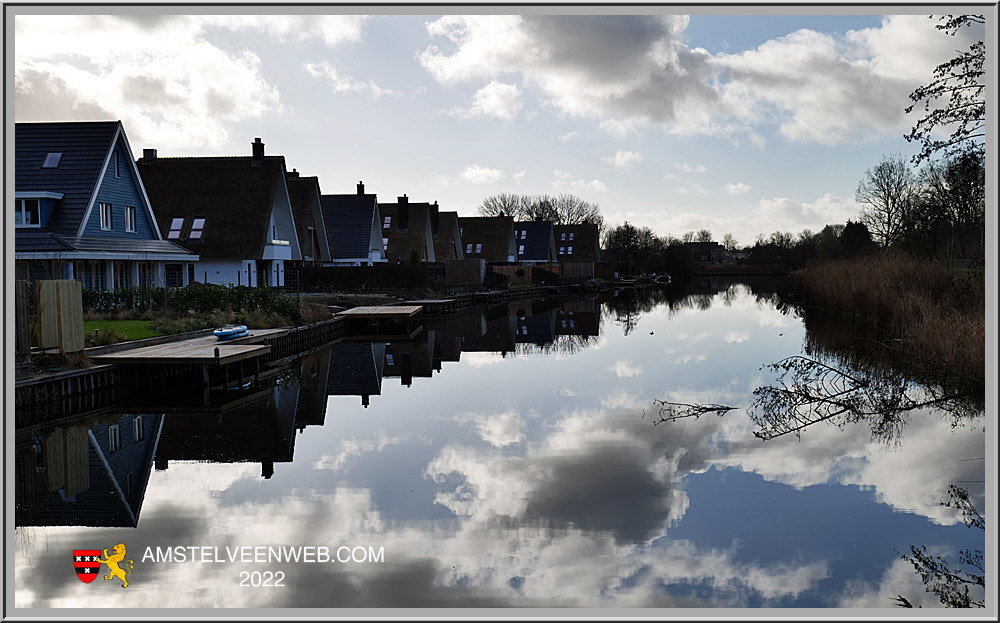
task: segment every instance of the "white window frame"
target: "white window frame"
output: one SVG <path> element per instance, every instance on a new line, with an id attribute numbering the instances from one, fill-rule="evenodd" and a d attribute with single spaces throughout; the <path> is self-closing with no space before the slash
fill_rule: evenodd
<path id="1" fill-rule="evenodd" d="M 103 231 L 113 231 L 113 224 L 112 203 L 103 203 L 99 203 L 100 223 L 100 229 Z"/>
<path id="2" fill-rule="evenodd" d="M 37 228 L 41 227 L 41 204 L 39 199 L 31 198 L 27 198 L 23 199 L 15 199 L 15 215 L 20 214 L 21 220 L 20 224 L 15 221 L 16 228 Z M 26 218 L 28 213 L 25 207 L 25 202 L 29 201 L 34 201 L 36 205 L 36 210 L 35 212 L 38 218 L 38 222 L 34 223 L 29 223 Z"/>
<path id="3" fill-rule="evenodd" d="M 136 206 L 125 206 L 125 232 L 135 233 L 136 229 Z"/>
<path id="4" fill-rule="evenodd" d="M 108 430 L 108 438 L 109 452 L 115 452 L 121 449 L 121 445 L 119 425 L 115 424 L 110 426 Z"/>
<path id="5" fill-rule="evenodd" d="M 143 415 L 136 415 L 133 421 L 133 441 L 138 442 L 144 440 L 144 432 L 142 424 L 143 422 Z"/>

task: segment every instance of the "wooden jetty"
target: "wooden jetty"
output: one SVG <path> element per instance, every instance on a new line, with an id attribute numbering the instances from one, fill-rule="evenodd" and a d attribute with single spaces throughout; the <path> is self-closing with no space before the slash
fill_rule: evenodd
<path id="1" fill-rule="evenodd" d="M 351 308 L 338 313 L 338 317 L 347 318 L 347 332 L 350 337 L 356 339 L 382 339 L 388 337 L 409 339 L 416 336 L 422 328 L 421 321 L 422 307 L 417 305 L 394 305 L 390 306 L 365 306 Z"/>
<path id="2" fill-rule="evenodd" d="M 407 301 L 401 304 L 405 306 L 421 306 L 423 314 L 448 314 L 455 313 L 456 309 L 456 301 L 453 297 L 448 299 L 423 299 Z"/>
<path id="3" fill-rule="evenodd" d="M 214 364 L 223 365 L 268 354 L 272 347 L 265 342 L 269 339 L 279 337 L 288 333 L 288 329 L 255 329 L 247 337 L 228 340 L 221 340 L 213 336 L 200 337 L 174 342 L 141 347 L 104 354 L 93 355 L 92 359 L 101 363 L 156 364 Z"/>

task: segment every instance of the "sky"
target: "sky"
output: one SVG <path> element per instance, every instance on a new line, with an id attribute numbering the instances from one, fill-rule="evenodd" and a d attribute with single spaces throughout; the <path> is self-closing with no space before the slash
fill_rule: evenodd
<path id="1" fill-rule="evenodd" d="M 248 155 L 255 136 L 264 140 L 267 154 L 284 154 L 288 168 L 319 177 L 323 194 L 352 193 L 358 180 L 387 203 L 406 193 L 414 201 L 438 201 L 442 209 L 472 217 L 483 198 L 496 193 L 541 194 L 571 193 L 600 206 L 606 223 L 647 226 L 663 237 L 708 228 L 718 241 L 728 232 L 741 244 L 752 244 L 758 233 L 811 231 L 858 216 L 854 192 L 865 171 L 887 154 L 917 152 L 903 137 L 917 118 L 904 112 L 912 89 L 931 80 L 933 68 L 984 35 L 982 28 L 953 37 L 936 30 L 924 9 L 895 7 L 902 15 L 680 15 L 670 7 L 647 8 L 644 15 L 302 15 L 283 7 L 262 7 L 279 15 L 183 15 L 184 7 L 142 7 L 142 15 L 30 15 L 53 8 L 20 7 L 14 21 L 14 121 L 121 120 L 136 158 L 148 147 L 162 156 Z"/>

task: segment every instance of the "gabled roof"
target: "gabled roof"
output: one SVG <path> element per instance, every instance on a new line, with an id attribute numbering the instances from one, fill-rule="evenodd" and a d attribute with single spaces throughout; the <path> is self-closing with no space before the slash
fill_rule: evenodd
<path id="1" fill-rule="evenodd" d="M 579 224 L 557 224 L 553 226 L 555 242 L 558 251 L 559 247 L 566 247 L 573 246 L 573 254 L 557 254 L 558 261 L 576 262 L 600 262 L 599 236 L 599 230 L 597 225 L 592 223 L 583 223 Z M 569 234 L 573 234 L 573 240 L 569 240 Z M 564 233 L 567 239 L 562 240 Z"/>
<path id="2" fill-rule="evenodd" d="M 48 223 L 48 229 L 60 234 L 76 235 L 86 213 L 116 135 L 121 127 L 121 121 L 90 122 L 15 123 L 15 191 L 45 191 L 62 193 L 63 197 Z M 58 167 L 42 168 L 48 153 L 62 153 Z"/>
<path id="3" fill-rule="evenodd" d="M 466 258 L 481 258 L 489 262 L 509 262 L 508 254 L 512 252 L 511 247 L 513 241 L 514 221 L 512 217 L 503 216 L 501 217 L 459 217 L 458 221 L 461 232 L 461 239 L 464 249 Z M 481 254 L 476 253 L 477 244 L 482 244 Z M 473 244 L 472 253 L 468 252 L 469 243 Z"/>
<path id="4" fill-rule="evenodd" d="M 537 221 L 514 222 L 515 245 L 518 249 L 516 257 L 518 261 L 547 261 L 551 259 L 556 260 L 554 250 L 550 258 L 550 251 L 553 244 L 553 234 L 552 221 Z M 524 254 L 520 253 L 520 245 L 524 245 Z"/>
<path id="5" fill-rule="evenodd" d="M 440 262 L 449 259 L 462 259 L 464 256 L 457 212 L 439 212 L 437 229 L 433 234 L 436 261 Z M 457 244 L 457 258 L 455 249 Z"/>
<path id="6" fill-rule="evenodd" d="M 300 176 L 295 173 L 290 173 L 286 181 L 299 241 L 299 248 L 303 250 L 303 256 L 309 247 L 309 240 L 308 225 L 312 217 L 313 200 L 320 203 L 320 220 L 314 224 L 320 236 L 326 236 L 326 228 L 322 217 L 321 200 L 321 192 L 318 177 L 314 176 L 306 177 Z"/>
<path id="7" fill-rule="evenodd" d="M 381 342 L 342 342 L 334 345 L 327 386 L 327 395 L 380 395 L 385 355 L 385 344 Z"/>
<path id="8" fill-rule="evenodd" d="M 400 203 L 379 203 L 379 214 L 382 237 L 388 239 L 386 255 L 391 260 L 398 258 L 404 262 L 408 261 L 412 250 L 416 250 L 419 261 L 434 261 L 434 251 L 431 221 L 431 203 L 412 203 L 405 200 Z M 390 217 L 390 227 L 386 230 L 384 223 L 386 217 Z"/>
<path id="9" fill-rule="evenodd" d="M 322 195 L 322 205 L 330 245 L 331 257 L 335 259 L 356 258 L 366 258 L 369 254 L 373 224 L 378 215 L 377 195 L 371 194 L 338 194 L 336 195 Z"/>
<path id="10" fill-rule="evenodd" d="M 185 230 L 180 241 L 183 246 L 199 254 L 202 259 L 251 259 L 261 257 L 266 243 L 271 215 L 277 193 L 284 192 L 285 165 L 283 156 L 265 156 L 256 167 L 251 156 L 233 157 L 160 157 L 140 159 L 138 167 L 161 232 L 166 237 L 173 219 L 183 217 Z M 194 217 L 205 218 L 201 241 L 183 239 Z"/>
<path id="11" fill-rule="evenodd" d="M 145 254 L 168 254 L 177 255 L 179 260 L 189 261 L 199 259 L 186 249 L 166 240 L 135 239 L 118 237 L 88 237 L 66 236 L 42 230 L 26 231 L 18 229 L 15 233 L 15 243 L 16 253 L 53 252 L 91 252 Z"/>

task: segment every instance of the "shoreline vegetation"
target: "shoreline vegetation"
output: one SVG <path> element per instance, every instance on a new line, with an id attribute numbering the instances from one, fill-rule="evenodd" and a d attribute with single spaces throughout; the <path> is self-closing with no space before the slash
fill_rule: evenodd
<path id="1" fill-rule="evenodd" d="M 921 259 L 891 250 L 844 259 L 815 262 L 792 274 L 792 292 L 796 304 L 803 308 L 811 348 L 844 352 L 876 353 L 874 357 L 866 357 L 872 364 L 890 366 L 903 362 L 906 371 L 921 379 L 985 389 L 985 286 L 983 270 L 954 268 L 946 262 Z"/>

